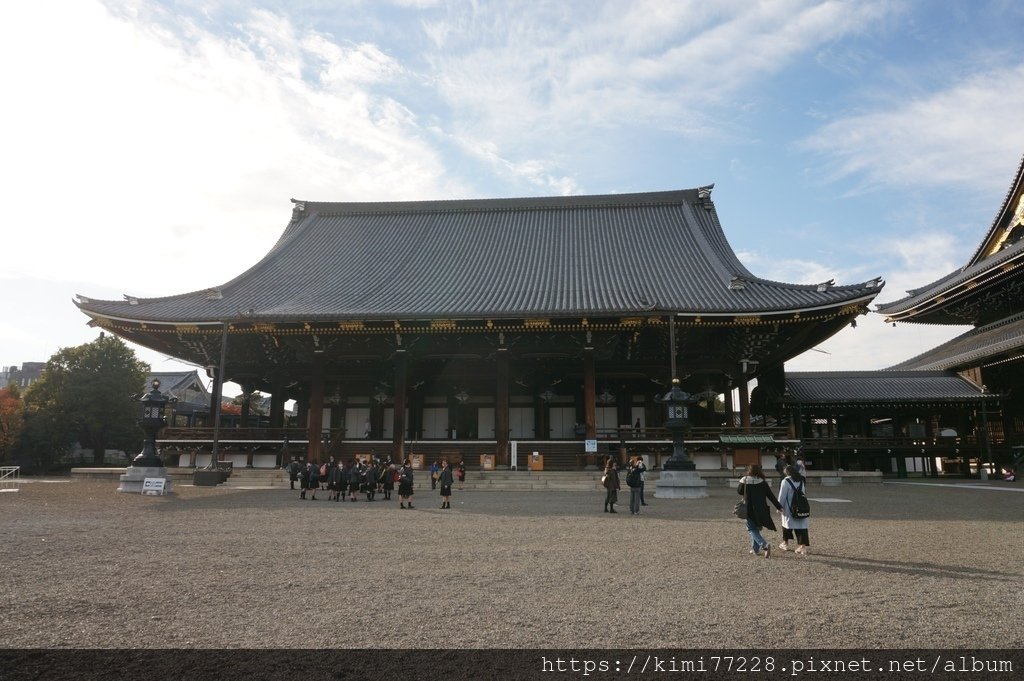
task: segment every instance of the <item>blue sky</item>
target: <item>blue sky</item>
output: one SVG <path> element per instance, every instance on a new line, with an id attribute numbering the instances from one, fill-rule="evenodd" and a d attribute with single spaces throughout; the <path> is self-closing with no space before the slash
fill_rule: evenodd
<path id="1" fill-rule="evenodd" d="M 97 336 L 70 301 L 76 292 L 96 298 L 170 295 L 223 283 L 254 263 L 269 249 L 290 217 L 290 200 L 400 200 L 651 191 L 716 184 L 713 196 L 727 236 L 742 260 L 757 276 L 791 282 L 887 280 L 878 302 L 892 301 L 964 264 L 989 228 L 1024 151 L 1024 5 L 1017 2 L 952 1 L 480 2 L 396 0 L 392 2 L 73 1 L 6 4 L 0 11 L 0 80 L 6 106 L 0 111 L 0 185 L 5 213 L 0 362 L 44 361 L 60 347 L 86 342 Z M 965 330 L 909 325 L 892 328 L 874 313 L 786 366 L 790 370 L 877 369 L 913 356 Z M 181 366 L 147 350 L 139 352 L 158 371 Z"/>

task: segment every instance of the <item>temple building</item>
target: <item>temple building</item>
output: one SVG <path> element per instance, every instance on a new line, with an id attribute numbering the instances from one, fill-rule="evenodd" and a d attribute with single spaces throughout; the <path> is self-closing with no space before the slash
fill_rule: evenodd
<path id="1" fill-rule="evenodd" d="M 801 437 L 808 451 L 856 467 L 877 467 L 884 471 L 905 472 L 907 468 L 927 473 L 950 472 L 959 474 L 996 473 L 1000 467 L 1017 467 L 1024 444 L 1024 397 L 1018 389 L 1024 376 L 1024 217 L 1024 160 L 980 245 L 962 267 L 900 299 L 876 307 L 889 323 L 971 325 L 973 329 L 916 357 L 879 372 L 830 372 L 787 375 L 786 405 L 798 425 L 796 436 Z"/>
<path id="2" fill-rule="evenodd" d="M 525 451 L 544 451 L 549 468 L 573 468 L 594 453 L 594 440 L 609 448 L 658 448 L 667 442 L 660 402 L 675 373 L 696 400 L 690 419 L 708 434 L 752 428 L 748 385 L 756 379 L 762 402 L 777 409 L 785 389 L 784 362 L 827 339 L 867 310 L 883 285 L 880 278 L 852 285 L 782 283 L 758 278 L 740 263 L 724 234 L 708 187 L 674 191 L 597 196 L 370 203 L 293 202 L 292 216 L 276 244 L 258 263 L 222 286 L 167 297 L 97 300 L 79 296 L 76 303 L 91 323 L 138 344 L 209 369 L 222 379 L 271 395 L 270 428 L 247 434 L 252 443 L 279 442 L 285 435 L 311 459 L 365 452 L 402 458 L 411 452 L 469 457 L 492 456 L 496 466 L 516 465 Z M 283 413 L 286 399 L 298 402 L 297 428 L 289 429 Z M 190 434 L 169 428 L 166 436 L 186 440 Z"/>

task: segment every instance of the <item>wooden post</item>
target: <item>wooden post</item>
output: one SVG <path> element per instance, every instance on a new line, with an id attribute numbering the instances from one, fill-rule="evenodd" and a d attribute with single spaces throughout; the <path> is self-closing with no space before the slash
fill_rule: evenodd
<path id="1" fill-rule="evenodd" d="M 596 439 L 596 384 L 594 348 L 589 346 L 584 348 L 584 412 L 586 439 Z"/>
<path id="2" fill-rule="evenodd" d="M 308 426 L 308 441 L 307 458 L 311 461 L 319 461 L 321 454 L 321 441 L 323 425 L 323 414 L 325 385 L 321 362 L 318 361 L 314 363 L 311 385 Z"/>
<path id="3" fill-rule="evenodd" d="M 727 385 L 724 395 L 724 405 L 727 427 L 731 428 L 735 427 L 735 410 L 733 400 L 733 387 L 730 381 Z"/>
<path id="4" fill-rule="evenodd" d="M 405 417 L 407 384 L 407 358 L 405 349 L 399 348 L 395 355 L 395 386 L 393 420 L 393 435 L 392 454 L 395 461 L 400 464 L 405 461 L 405 432 L 406 428 Z"/>
<path id="5" fill-rule="evenodd" d="M 287 398 L 287 394 L 283 380 L 280 376 L 275 376 L 272 380 L 270 413 L 269 415 L 271 428 L 284 428 L 284 408 Z"/>
<path id="6" fill-rule="evenodd" d="M 495 407 L 495 433 L 497 442 L 496 451 L 496 465 L 509 465 L 509 388 L 508 384 L 509 376 L 509 358 L 507 348 L 499 347 L 496 358 L 496 384 Z"/>

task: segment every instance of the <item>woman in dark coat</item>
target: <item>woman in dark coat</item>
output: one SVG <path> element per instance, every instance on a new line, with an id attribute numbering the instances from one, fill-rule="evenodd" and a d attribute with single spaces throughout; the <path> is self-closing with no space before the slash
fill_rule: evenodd
<path id="1" fill-rule="evenodd" d="M 359 460 L 353 459 L 351 465 L 348 469 L 348 488 L 351 502 L 358 502 L 357 495 L 360 491 L 363 479 L 363 471 Z"/>
<path id="2" fill-rule="evenodd" d="M 309 483 L 309 478 L 312 464 L 308 463 L 306 465 L 301 467 L 298 474 L 300 485 L 300 499 L 306 499 L 306 494 Z"/>
<path id="3" fill-rule="evenodd" d="M 344 468 L 339 464 L 333 464 L 328 468 L 328 479 L 327 481 L 329 493 L 328 500 L 340 501 L 341 492 L 344 486 Z"/>
<path id="4" fill-rule="evenodd" d="M 319 468 L 315 462 L 308 464 L 308 480 L 307 489 L 311 494 L 311 500 L 316 500 L 315 492 L 319 489 L 320 483 L 320 477 Z M 304 493 L 301 498 L 305 498 Z"/>
<path id="5" fill-rule="evenodd" d="M 746 526 L 752 541 L 751 554 L 759 555 L 763 549 L 765 559 L 770 557 L 770 545 L 761 534 L 761 529 L 766 528 L 772 531 L 777 531 L 768 506 L 769 501 L 776 509 L 781 510 L 781 506 L 765 477 L 760 465 L 752 465 L 747 468 L 746 475 L 741 478 L 737 489 L 739 494 L 743 496 L 746 503 L 747 512 L 746 519 Z"/>
<path id="6" fill-rule="evenodd" d="M 453 472 L 447 459 L 442 459 L 441 464 L 438 481 L 440 486 L 440 494 L 442 498 L 442 509 L 451 509 L 450 502 L 451 490 L 454 480 Z"/>
<path id="7" fill-rule="evenodd" d="M 365 467 L 365 486 L 367 501 L 374 501 L 375 495 L 377 490 L 378 478 L 378 471 L 375 465 L 368 461 Z"/>
<path id="8" fill-rule="evenodd" d="M 384 469 L 383 474 L 383 491 L 385 500 L 391 500 L 391 493 L 394 489 L 396 478 L 396 473 L 397 469 L 395 465 L 389 462 Z"/>
<path id="9" fill-rule="evenodd" d="M 460 461 L 457 465 L 456 470 L 456 477 L 458 481 L 458 489 L 462 490 L 464 486 L 466 472 L 465 463 L 464 461 Z"/>
<path id="10" fill-rule="evenodd" d="M 408 509 L 413 509 L 414 479 L 414 475 L 410 459 L 406 458 L 400 471 L 398 495 L 400 499 L 400 508 L 405 509 L 408 502 Z"/>
<path id="11" fill-rule="evenodd" d="M 617 513 L 614 507 L 617 502 L 617 493 L 620 488 L 620 481 L 617 469 L 616 463 L 613 459 L 609 458 L 607 462 L 603 477 L 603 484 L 606 490 L 606 498 L 604 508 L 604 512 Z"/>

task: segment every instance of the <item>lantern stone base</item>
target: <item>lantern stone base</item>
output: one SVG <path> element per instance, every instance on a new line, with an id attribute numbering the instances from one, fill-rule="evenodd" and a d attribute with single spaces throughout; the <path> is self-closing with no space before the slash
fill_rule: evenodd
<path id="1" fill-rule="evenodd" d="M 171 492 L 171 478 L 168 474 L 166 468 L 162 466 L 158 467 L 136 466 L 133 465 L 126 468 L 126 472 L 119 477 L 120 485 L 117 489 L 118 492 L 138 493 L 142 492 L 145 478 L 161 478 L 165 480 L 164 486 L 165 494 Z"/>
<path id="2" fill-rule="evenodd" d="M 682 499 L 707 498 L 707 481 L 703 480 L 696 471 L 672 470 L 663 470 L 656 483 L 655 498 Z"/>

